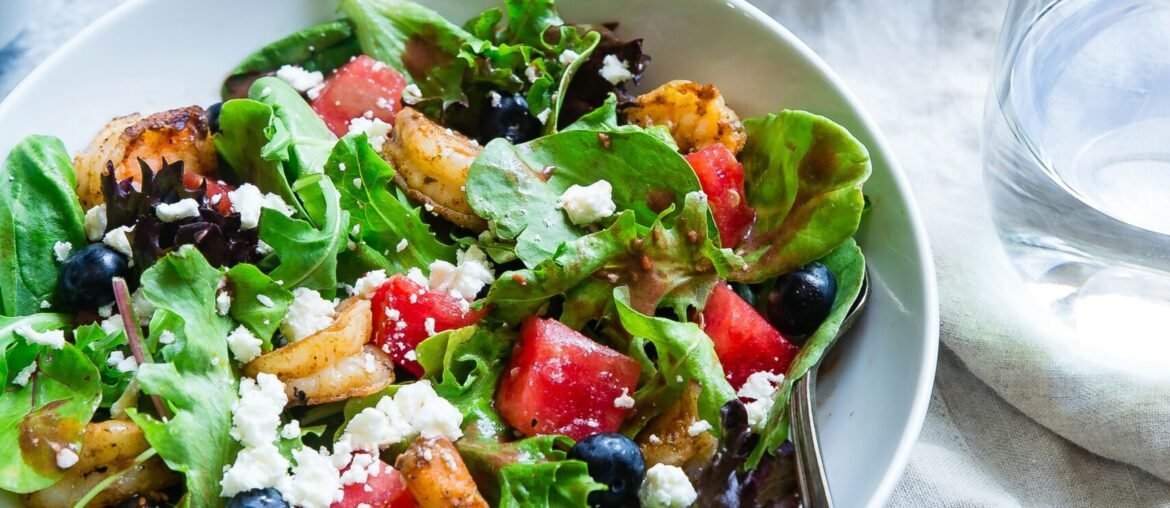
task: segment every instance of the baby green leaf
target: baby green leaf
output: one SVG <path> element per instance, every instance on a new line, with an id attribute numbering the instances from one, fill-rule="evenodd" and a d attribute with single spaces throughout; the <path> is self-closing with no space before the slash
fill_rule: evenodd
<path id="1" fill-rule="evenodd" d="M 346 20 L 334 20 L 309 27 L 289 35 L 264 47 L 247 57 L 230 72 L 221 89 L 223 100 L 245 96 L 248 88 L 255 79 L 262 75 L 276 71 L 284 65 L 297 65 L 309 71 L 319 71 L 326 74 L 346 63 L 352 57 L 360 53 L 360 48 L 350 23 Z"/>
<path id="2" fill-rule="evenodd" d="M 265 208 L 261 214 L 260 238 L 270 246 L 279 259 L 279 263 L 270 274 L 272 279 L 285 281 L 284 287 L 290 290 L 297 287 L 305 287 L 319 291 L 325 298 L 332 298 L 336 292 L 337 282 L 337 255 L 346 246 L 347 238 L 345 229 L 349 221 L 348 214 L 340 209 L 338 192 L 331 181 L 322 175 L 309 175 L 297 182 L 296 191 L 306 204 L 306 208 L 323 210 L 320 229 L 307 221 L 288 217 L 275 210 Z"/>
<path id="3" fill-rule="evenodd" d="M 262 346 L 265 351 L 272 350 L 271 338 L 284 318 L 293 299 L 292 293 L 279 281 L 273 279 L 252 264 L 238 264 L 225 273 L 228 289 L 232 295 L 229 313 L 232 318 L 244 326 L 263 342 Z"/>

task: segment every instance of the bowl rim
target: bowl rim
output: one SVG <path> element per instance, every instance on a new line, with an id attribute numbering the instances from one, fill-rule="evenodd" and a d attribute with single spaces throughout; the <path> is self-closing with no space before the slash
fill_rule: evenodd
<path id="1" fill-rule="evenodd" d="M 925 313 L 920 337 L 924 340 L 922 361 L 918 368 L 918 385 L 915 389 L 907 426 L 902 431 L 892 460 L 867 505 L 871 507 L 884 506 L 900 479 L 923 427 L 933 390 L 939 345 L 940 323 L 936 270 L 926 228 L 907 178 L 882 132 L 868 112 L 845 83 L 818 54 L 777 20 L 746 0 L 705 0 L 744 13 L 756 23 L 769 30 L 815 68 L 840 95 L 844 103 L 857 117 L 861 126 L 870 134 L 872 141 L 866 145 L 871 153 L 881 153 L 897 191 L 905 201 L 905 212 L 913 233 L 915 253 L 921 261 L 918 267 Z M 32 85 L 75 48 L 83 45 L 98 34 L 105 31 L 105 27 L 133 14 L 143 5 L 160 0 L 127 0 L 100 17 L 65 42 L 21 80 L 0 103 L 0 117 L 32 90 Z"/>

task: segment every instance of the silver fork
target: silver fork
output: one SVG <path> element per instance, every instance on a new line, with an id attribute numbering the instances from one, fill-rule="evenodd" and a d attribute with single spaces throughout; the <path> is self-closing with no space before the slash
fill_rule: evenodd
<path id="1" fill-rule="evenodd" d="M 795 386 L 789 410 L 791 425 L 791 439 L 795 448 L 798 481 L 803 507 L 808 508 L 833 508 L 833 503 L 826 473 L 824 468 L 814 414 L 816 405 L 815 390 L 817 373 L 821 364 L 819 360 Z M 847 314 L 838 332 L 822 354 L 821 361 L 826 358 L 838 339 L 850 329 L 867 303 L 870 291 L 869 272 L 864 276 L 859 294 Z"/>

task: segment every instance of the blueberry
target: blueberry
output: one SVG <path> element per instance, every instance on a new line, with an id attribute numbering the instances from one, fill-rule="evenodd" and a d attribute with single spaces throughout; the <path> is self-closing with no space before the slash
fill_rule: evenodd
<path id="1" fill-rule="evenodd" d="M 480 118 L 480 131 L 479 140 L 483 145 L 495 138 L 504 138 L 514 144 L 525 142 L 538 137 L 542 130 L 542 124 L 529 110 L 528 103 L 522 95 L 501 95 L 500 98 L 486 103 Z"/>
<path id="2" fill-rule="evenodd" d="M 837 291 L 837 282 L 832 272 L 823 264 L 814 262 L 790 273 L 781 276 L 777 279 L 774 287 L 767 297 L 767 312 L 769 320 L 785 337 L 795 337 L 804 336 L 815 331 L 828 316 L 835 300 Z"/>
<path id="3" fill-rule="evenodd" d="M 290 505 L 286 502 L 278 491 L 273 488 L 267 488 L 265 489 L 254 489 L 238 493 L 229 500 L 227 504 L 227 508 L 289 508 Z"/>
<path id="4" fill-rule="evenodd" d="M 223 103 L 222 102 L 218 102 L 206 108 L 206 113 L 210 130 L 212 133 L 216 133 L 220 132 L 220 115 Z"/>
<path id="5" fill-rule="evenodd" d="M 104 244 L 99 243 L 90 245 L 74 253 L 63 262 L 59 276 L 57 292 L 58 296 L 64 304 L 73 309 L 91 309 L 105 305 L 114 301 L 112 282 L 113 277 L 126 277 L 130 275 L 129 263 L 127 258 Z"/>
<path id="6" fill-rule="evenodd" d="M 635 500 L 645 474 L 645 464 L 640 450 L 635 443 L 621 434 L 613 433 L 599 433 L 578 441 L 568 454 L 568 458 L 580 460 L 587 464 L 590 476 L 595 480 L 607 486 L 608 490 L 592 492 L 587 499 L 591 507 L 616 507 L 625 506 Z"/>

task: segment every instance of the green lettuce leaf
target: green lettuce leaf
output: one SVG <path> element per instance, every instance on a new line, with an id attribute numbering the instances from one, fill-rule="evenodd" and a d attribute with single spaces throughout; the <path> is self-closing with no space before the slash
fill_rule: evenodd
<path id="1" fill-rule="evenodd" d="M 493 332 L 478 326 L 472 326 L 442 332 L 423 341 L 416 349 L 418 361 L 425 371 L 424 378 L 430 380 L 437 394 L 448 400 L 459 409 L 464 416 L 464 429 L 466 434 L 475 438 L 493 438 L 506 432 L 506 426 L 495 410 L 493 401 L 497 383 L 506 365 L 506 360 L 515 339 L 515 333 L 508 330 Z"/>
<path id="2" fill-rule="evenodd" d="M 109 334 L 94 323 L 77 328 L 73 332 L 75 346 L 96 366 L 100 374 L 102 394 L 101 407 L 108 408 L 120 397 L 134 376 L 134 372 L 123 372 L 108 364 L 107 360 L 111 352 L 118 349 L 127 350 L 128 341 L 123 331 L 119 330 Z"/>
<path id="3" fill-rule="evenodd" d="M 864 146 L 842 127 L 823 117 L 800 111 L 784 111 L 779 114 L 744 120 L 749 138 L 740 156 L 745 172 L 745 185 L 748 202 L 757 212 L 756 223 L 737 251 L 748 264 L 728 275 L 729 280 L 755 283 L 786 273 L 826 255 L 852 237 L 859 225 L 865 204 L 861 188 L 871 173 L 870 158 Z"/>
<path id="4" fill-rule="evenodd" d="M 98 370 L 78 348 L 67 342 L 62 349 L 53 349 L 28 343 L 15 332 L 26 325 L 37 331 L 58 330 L 69 324 L 67 316 L 56 314 L 35 314 L 16 318 L 0 317 L 0 351 L 4 356 L 0 369 L 5 380 L 37 361 L 37 366 L 32 379 L 23 387 L 9 383 L 0 394 L 0 446 L 7 450 L 0 458 L 0 489 L 18 493 L 27 493 L 47 487 L 62 477 L 66 471 L 56 466 L 56 450 L 69 445 L 74 451 L 79 451 L 84 429 L 101 402 L 102 390 Z"/>
<path id="5" fill-rule="evenodd" d="M 76 248 L 84 247 L 86 240 L 83 229 L 83 214 L 74 188 L 76 183 L 71 157 L 60 140 L 45 136 L 31 136 L 21 141 L 12 149 L 0 170 L 0 315 L 13 316 L 33 314 L 42 311 L 41 301 L 53 303 L 57 284 L 59 262 L 55 259 L 54 246 L 59 241 L 71 243 Z"/>
<path id="6" fill-rule="evenodd" d="M 752 469 L 758 464 L 765 453 L 773 453 L 788 437 L 788 406 L 793 387 L 797 381 L 819 362 L 826 349 L 838 332 L 850 308 L 859 295 L 865 274 L 865 261 L 860 249 L 852 239 L 848 240 L 819 261 L 830 269 L 837 279 L 838 291 L 832 310 L 828 317 L 814 333 L 807 338 L 805 343 L 785 374 L 785 379 L 777 391 L 776 401 L 769 415 L 762 438 L 749 457 L 745 469 Z"/>
<path id="7" fill-rule="evenodd" d="M 644 127 L 634 124 L 619 125 L 617 113 L 617 96 L 611 93 L 601 106 L 582 116 L 573 123 L 565 127 L 561 131 L 581 130 L 607 132 L 643 132 L 656 138 L 677 151 L 677 144 L 667 127 L 662 125 L 656 125 L 648 127 Z"/>
<path id="8" fill-rule="evenodd" d="M 284 287 L 283 281 L 274 280 L 255 266 L 250 264 L 239 264 L 225 272 L 226 286 L 232 296 L 229 314 L 233 320 L 243 325 L 262 341 L 262 349 L 269 352 L 272 348 L 271 338 L 283 320 L 293 299 L 292 293 Z M 264 304 L 258 298 L 262 295 L 268 299 Z"/>
<path id="9" fill-rule="evenodd" d="M 289 35 L 262 48 L 244 59 L 230 72 L 221 89 L 221 95 L 224 100 L 246 96 L 248 88 L 256 78 L 275 71 L 285 65 L 297 65 L 309 71 L 319 71 L 326 74 L 348 62 L 350 58 L 360 53 L 360 47 L 348 20 L 334 20 L 309 27 Z"/>
<path id="10" fill-rule="evenodd" d="M 722 428 L 720 410 L 727 402 L 736 398 L 735 392 L 727 380 L 714 350 L 713 342 L 696 324 L 645 315 L 632 308 L 630 292 L 625 288 L 616 288 L 614 293 L 620 324 L 633 338 L 628 353 L 643 364 L 642 382 L 633 395 L 638 410 L 633 420 L 626 423 L 624 432 L 633 437 L 651 419 L 664 411 L 678 400 L 687 384 L 695 380 L 702 388 L 698 401 L 698 415 L 710 424 L 718 436 Z M 651 359 L 646 353 L 647 344 L 653 344 L 657 358 Z"/>
<path id="11" fill-rule="evenodd" d="M 389 273 L 402 272 L 413 267 L 425 270 L 435 260 L 455 261 L 455 247 L 441 242 L 422 219 L 421 209 L 402 202 L 393 194 L 391 180 L 395 171 L 369 144 L 364 133 L 354 136 L 344 136 L 336 145 L 325 167 L 325 172 L 340 192 L 341 207 L 349 213 L 351 226 L 348 230 L 353 241 L 371 249 L 376 268 L 386 269 Z M 407 245 L 400 251 L 397 247 L 404 239 Z M 356 236 L 352 233 L 354 226 L 359 230 Z"/>
<path id="12" fill-rule="evenodd" d="M 586 186 L 605 179 L 613 186 L 613 200 L 619 210 L 632 210 L 639 224 L 649 226 L 659 219 L 659 214 L 673 205 L 682 205 L 685 194 L 701 190 L 698 180 L 690 166 L 678 152 L 655 137 L 642 131 L 608 132 L 572 130 L 541 138 L 522 145 L 513 145 L 500 138 L 488 144 L 470 167 L 467 184 L 469 203 L 478 215 L 488 220 L 497 238 L 516 241 L 515 254 L 530 268 L 553 255 L 561 244 L 582 236 L 585 229 L 573 225 L 557 207 L 560 195 L 573 184 Z"/>
<path id="13" fill-rule="evenodd" d="M 224 179 L 233 184 L 251 183 L 263 192 L 277 194 L 303 216 L 306 212 L 294 193 L 279 154 L 286 153 L 292 139 L 284 125 L 275 115 L 272 106 L 249 99 L 235 99 L 223 103 L 220 116 L 221 132 L 215 136 L 216 150 L 226 164 L 221 165 L 221 173 Z"/>
<path id="14" fill-rule="evenodd" d="M 237 399 L 237 380 L 231 369 L 226 340 L 233 322 L 215 311 L 215 295 L 221 276 L 220 271 L 210 266 L 198 251 L 188 245 L 160 260 L 142 276 L 142 287 L 148 300 L 160 310 L 171 313 L 182 322 L 182 326 L 171 330 L 177 337 L 168 363 L 150 363 L 139 367 L 137 380 L 145 393 L 160 396 L 173 414 L 168 420 L 129 409 L 127 413 L 144 432 L 147 440 L 171 469 L 185 474 L 188 506 L 222 507 L 226 499 L 220 497 L 219 483 L 224 467 L 232 463 L 240 446 L 229 434 L 232 420 L 231 407 Z"/>
<path id="15" fill-rule="evenodd" d="M 271 279 L 284 281 L 284 287 L 289 290 L 299 287 L 305 287 L 319 291 L 326 298 L 332 298 L 336 293 L 337 284 L 338 254 L 347 244 L 347 234 L 345 228 L 349 222 L 348 213 L 340 209 L 340 196 L 330 179 L 318 174 L 306 176 L 298 181 L 295 190 L 309 209 L 322 210 L 320 227 L 315 227 L 309 221 L 288 217 L 275 210 L 265 208 L 262 212 L 260 226 L 260 238 L 271 247 L 280 261 L 270 273 Z"/>
<path id="16" fill-rule="evenodd" d="M 273 77 L 263 77 L 255 81 L 249 91 L 249 98 L 268 105 L 272 108 L 276 119 L 282 124 L 291 139 L 287 147 L 267 146 L 261 149 L 261 155 L 267 159 L 275 157 L 284 162 L 285 173 L 290 181 L 294 182 L 305 175 L 321 173 L 336 141 L 336 137 L 300 94 L 287 83 L 281 79 Z"/>

